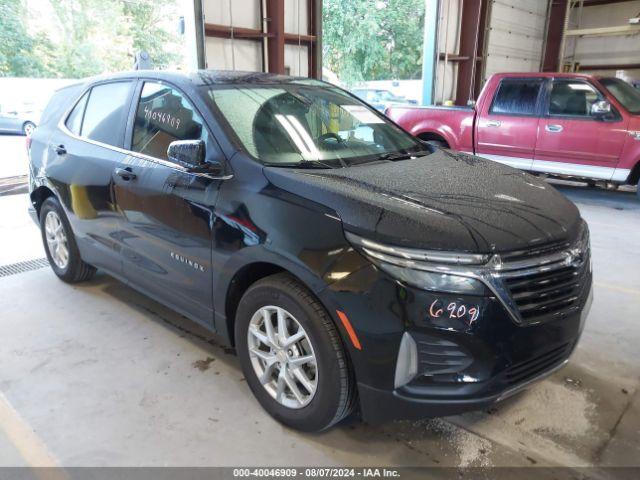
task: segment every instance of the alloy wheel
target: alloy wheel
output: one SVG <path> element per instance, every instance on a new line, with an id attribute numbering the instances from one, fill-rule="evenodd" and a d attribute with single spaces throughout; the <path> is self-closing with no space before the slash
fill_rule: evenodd
<path id="1" fill-rule="evenodd" d="M 318 368 L 315 354 L 307 333 L 295 317 L 281 307 L 273 306 L 265 306 L 256 311 L 250 321 L 247 334 L 250 359 L 257 378 L 272 398 L 285 407 L 296 409 L 306 406 L 314 397 L 318 384 Z"/>
<path id="2" fill-rule="evenodd" d="M 69 247 L 67 237 L 61 220 L 58 214 L 54 211 L 49 211 L 46 216 L 45 221 L 45 232 L 48 249 L 51 257 L 57 267 L 63 270 L 66 268 L 69 262 Z"/>

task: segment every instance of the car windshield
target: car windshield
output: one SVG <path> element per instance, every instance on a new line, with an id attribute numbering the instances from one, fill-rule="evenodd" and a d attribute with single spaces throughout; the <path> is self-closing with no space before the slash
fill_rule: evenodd
<path id="1" fill-rule="evenodd" d="M 425 151 L 424 145 L 355 98 L 340 89 L 318 81 L 310 80 L 300 80 L 283 84 L 261 85 L 235 85 L 207 86 L 207 97 L 247 152 L 262 163 L 279 166 L 297 166 L 313 164 L 324 168 L 344 166 L 382 159 L 400 159 Z"/>
<path id="2" fill-rule="evenodd" d="M 636 114 L 640 114 L 640 91 L 621 79 L 615 78 L 601 78 L 600 82 L 616 99 L 619 102 L 631 113 Z"/>

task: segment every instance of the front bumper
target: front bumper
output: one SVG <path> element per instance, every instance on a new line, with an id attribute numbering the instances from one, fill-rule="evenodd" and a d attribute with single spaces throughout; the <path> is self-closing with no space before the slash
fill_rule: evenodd
<path id="1" fill-rule="evenodd" d="M 566 365 L 569 359 L 564 359 L 549 369 L 515 386 L 493 394 L 479 394 L 475 396 L 458 398 L 446 398 L 442 399 L 430 397 L 428 391 L 422 395 L 409 395 L 402 390 L 396 390 L 390 391 L 377 389 L 358 383 L 358 389 L 362 416 L 365 421 L 371 424 L 381 423 L 392 420 L 403 419 L 411 420 L 454 415 L 475 410 L 482 410 L 515 394 L 559 370 Z"/>
<path id="2" fill-rule="evenodd" d="M 331 287 L 332 296 L 342 310 L 347 312 L 362 346 L 360 350 L 349 349 L 358 384 L 362 417 L 371 424 L 397 419 L 415 419 L 444 416 L 485 408 L 510 396 L 558 370 L 565 364 L 577 345 L 592 299 L 591 274 L 585 279 L 584 288 L 574 312 L 563 317 L 535 324 L 518 325 L 495 297 L 464 297 L 430 293 L 402 285 L 372 267 L 361 270 Z M 473 304 L 482 312 L 475 322 L 447 320 L 439 324 L 428 318 L 427 311 L 435 296 L 446 297 L 444 303 Z M 405 334 L 410 335 L 417 347 L 418 373 L 407 383 L 396 384 L 399 354 Z"/>

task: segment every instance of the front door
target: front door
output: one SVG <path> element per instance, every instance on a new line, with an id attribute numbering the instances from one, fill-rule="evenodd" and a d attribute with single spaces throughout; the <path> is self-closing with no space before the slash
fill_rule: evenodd
<path id="1" fill-rule="evenodd" d="M 543 79 L 537 78 L 516 78 L 508 77 L 503 79 L 497 89 L 492 102 L 488 105 L 483 106 L 483 111 L 479 112 L 476 128 L 476 154 L 483 157 L 521 169 L 529 170 L 533 162 L 539 118 L 539 108 Z"/>
<path id="2" fill-rule="evenodd" d="M 591 113 L 591 106 L 597 101 L 605 99 L 587 80 L 577 79 L 553 79 L 545 111 L 545 116 L 541 119 L 534 159 L 533 170 L 568 175 L 572 175 L 610 180 L 617 164 L 627 135 L 625 122 L 617 112 L 613 112 L 609 118 L 595 118 Z"/>
<path id="3" fill-rule="evenodd" d="M 209 326 L 213 325 L 212 274 L 211 249 L 212 239 L 213 211 L 221 181 L 202 173 L 193 173 L 185 166 L 171 161 L 167 156 L 167 148 L 172 141 L 202 139 L 205 143 L 207 159 L 220 158 L 219 147 L 192 104 L 182 92 L 169 85 L 153 81 L 143 83 L 136 108 L 130 149 L 132 153 L 126 160 L 125 170 L 131 175 L 121 177 L 116 186 L 116 201 L 125 218 L 125 227 L 122 235 L 124 272 L 132 285 L 188 316 Z"/>

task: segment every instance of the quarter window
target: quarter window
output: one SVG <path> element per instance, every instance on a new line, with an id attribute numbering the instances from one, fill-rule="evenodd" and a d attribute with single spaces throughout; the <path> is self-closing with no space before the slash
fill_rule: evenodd
<path id="1" fill-rule="evenodd" d="M 77 103 L 69 115 L 65 123 L 66 126 L 70 131 L 76 135 L 80 135 L 82 122 L 83 117 L 88 96 L 88 93 L 85 93 L 82 97 Z"/>
<path id="2" fill-rule="evenodd" d="M 87 103 L 81 130 L 81 136 L 103 143 L 115 146 L 122 146 L 129 102 L 130 82 L 115 82 L 96 86 L 91 89 Z"/>
<path id="3" fill-rule="evenodd" d="M 591 106 L 601 98 L 598 92 L 589 84 L 585 82 L 556 80 L 553 84 L 550 96 L 549 115 L 570 116 L 582 116 L 586 117 L 591 116 Z"/>
<path id="4" fill-rule="evenodd" d="M 504 79 L 501 83 L 493 101 L 490 111 L 493 114 L 518 115 L 535 115 L 536 111 L 536 106 L 540 90 L 542 84 L 542 80 L 536 79 Z"/>
<path id="5" fill-rule="evenodd" d="M 168 85 L 152 82 L 145 82 L 141 94 L 137 109 L 133 133 L 132 150 L 155 158 L 168 159 L 167 150 L 171 142 L 181 140 L 196 140 L 201 139 L 207 143 L 207 132 L 202 119 L 182 93 Z"/>

